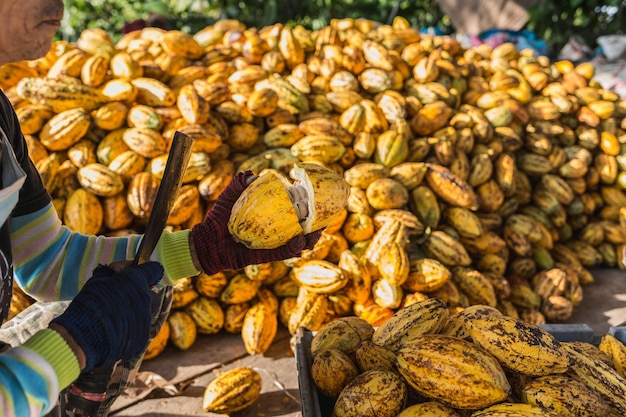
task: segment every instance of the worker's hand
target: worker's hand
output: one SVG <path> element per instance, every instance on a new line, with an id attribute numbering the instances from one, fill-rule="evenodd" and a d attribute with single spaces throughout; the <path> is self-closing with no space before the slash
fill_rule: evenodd
<path id="1" fill-rule="evenodd" d="M 62 315 L 52 320 L 50 327 L 57 330 L 59 326 L 70 334 L 85 356 L 85 365 L 84 370 L 111 365 L 121 359 L 131 359 L 142 353 L 148 343 L 151 324 L 151 288 L 163 277 L 163 268 L 158 262 L 148 262 L 137 266 L 127 268 L 117 272 L 109 266 L 98 266 L 90 278 Z"/>
<path id="2" fill-rule="evenodd" d="M 237 173 L 226 188 L 218 198 L 212 209 L 208 212 L 204 222 L 198 224 L 193 227 L 191 233 L 191 240 L 192 250 L 201 269 L 207 274 L 211 275 L 226 269 L 236 270 L 243 268 L 248 265 L 264 263 L 300 256 L 304 249 L 312 249 L 321 236 L 321 231 L 295 237 L 283 246 L 273 249 L 250 249 L 235 240 L 228 230 L 228 225 L 233 205 L 247 186 L 256 178 L 251 171 Z"/>

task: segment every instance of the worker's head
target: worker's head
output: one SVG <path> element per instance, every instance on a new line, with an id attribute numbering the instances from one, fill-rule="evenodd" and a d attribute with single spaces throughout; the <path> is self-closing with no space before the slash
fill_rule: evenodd
<path id="1" fill-rule="evenodd" d="M 9 62 L 39 58 L 49 51 L 52 40 L 59 28 L 64 9 L 63 0 L 0 0 L 0 65 Z"/>

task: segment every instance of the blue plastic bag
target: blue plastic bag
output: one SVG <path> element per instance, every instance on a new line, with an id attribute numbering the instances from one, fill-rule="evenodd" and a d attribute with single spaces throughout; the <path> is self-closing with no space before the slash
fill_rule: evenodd
<path id="1" fill-rule="evenodd" d="M 491 29 L 480 34 L 479 37 L 481 41 L 494 47 L 504 43 L 510 42 L 516 45 L 518 50 L 528 49 L 532 49 L 537 56 L 546 55 L 548 54 L 548 50 L 547 43 L 541 39 L 538 38 L 534 32 L 527 30 L 516 32 L 516 31 L 497 29 Z"/>

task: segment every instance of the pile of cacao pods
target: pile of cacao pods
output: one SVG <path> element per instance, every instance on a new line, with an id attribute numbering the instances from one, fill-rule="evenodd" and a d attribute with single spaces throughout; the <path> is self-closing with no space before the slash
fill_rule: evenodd
<path id="1" fill-rule="evenodd" d="M 240 332 L 249 353 L 262 353 L 269 347 L 281 322 L 293 335 L 301 325 L 315 331 L 337 317 L 356 315 L 377 327 L 400 308 L 427 298 L 441 298 L 453 312 L 474 304 L 488 305 L 533 324 L 566 320 L 583 300 L 583 286 L 593 282 L 592 267 L 626 267 L 626 101 L 594 80 L 594 65 L 551 60 L 507 43 L 494 48 L 484 45 L 465 49 L 452 37 L 423 35 L 398 16 L 390 26 L 367 20 L 338 19 L 317 31 L 277 24 L 255 29 L 233 20 L 219 21 L 194 34 L 148 27 L 125 35 L 116 42 L 100 29 L 86 29 L 75 43 L 56 41 L 45 58 L 0 66 L 0 85 L 13 103 L 34 160 L 63 222 L 75 232 L 117 235 L 141 232 L 150 214 L 175 130 L 195 137 L 193 153 L 167 227 L 175 231 L 199 222 L 237 171 L 248 169 L 260 174 L 269 169 L 287 173 L 297 160 L 322 164 L 340 173 L 352 189 L 347 207 L 325 231 L 317 246 L 299 258 L 184 279 L 175 286 L 174 308 L 150 358 L 158 354 L 169 341 L 182 350 L 190 348 L 199 333 Z"/>
<path id="2" fill-rule="evenodd" d="M 395 417 L 530 417 L 534 416 L 567 417 L 596 417 L 619 416 L 626 414 L 626 346 L 612 334 L 604 334 L 597 345 L 579 340 L 561 340 L 541 327 L 504 314 L 494 307 L 476 304 L 451 315 L 442 300 L 430 298 L 400 309 L 381 326 L 374 328 L 367 321 L 355 316 L 341 317 L 329 323 L 313 335 L 299 332 L 302 340 L 309 340 L 312 359 L 310 378 L 320 394 L 320 405 L 328 409 L 319 414 L 337 417 L 382 416 Z"/>

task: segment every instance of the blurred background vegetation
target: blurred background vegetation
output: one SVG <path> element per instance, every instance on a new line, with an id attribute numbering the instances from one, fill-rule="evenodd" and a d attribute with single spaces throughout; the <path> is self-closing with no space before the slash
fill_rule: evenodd
<path id="1" fill-rule="evenodd" d="M 543 39 L 547 42 L 551 55 L 556 56 L 571 36 L 575 35 L 581 39 L 591 48 L 597 48 L 596 40 L 600 35 L 623 34 L 626 29 L 626 17 L 625 13 L 626 1 L 622 0 L 557 0 L 555 1 L 545 1 L 531 8 L 529 21 L 527 25 L 528 29 L 536 33 L 539 38 Z"/>
<path id="2" fill-rule="evenodd" d="M 83 28 L 96 27 L 104 29 L 113 35 L 118 35 L 125 22 L 147 17 L 151 11 L 169 16 L 169 27 L 193 33 L 220 19 L 236 19 L 251 27 L 262 27 L 278 22 L 289 24 L 300 24 L 311 29 L 318 29 L 328 24 L 331 18 L 344 17 L 365 18 L 385 23 L 397 15 L 405 16 L 415 27 L 441 27 L 447 34 L 452 31 L 449 20 L 431 0 L 244 0 L 151 0 L 143 2 L 134 2 L 126 0 L 91 0 L 87 1 L 65 0 L 66 14 L 59 36 L 64 39 L 75 40 Z"/>
<path id="3" fill-rule="evenodd" d="M 126 0 L 65 0 L 66 12 L 59 38 L 74 41 L 84 28 L 97 27 L 106 30 L 115 38 L 119 37 L 124 23 L 146 17 L 153 11 L 168 16 L 168 28 L 194 33 L 220 19 L 236 19 L 251 27 L 262 27 L 278 22 L 291 25 L 300 24 L 310 29 L 318 29 L 328 24 L 332 18 L 366 18 L 382 23 L 389 23 L 397 15 L 407 18 L 414 27 L 421 29 L 435 29 L 444 34 L 451 34 L 456 30 L 434 0 L 152 0 L 141 2 Z M 578 35 L 590 48 L 596 48 L 596 37 L 607 34 L 623 34 L 626 27 L 626 18 L 624 11 L 626 0 L 557 0 L 542 2 L 530 10 L 530 19 L 526 27 L 547 42 L 551 56 L 555 57 L 572 35 Z"/>

